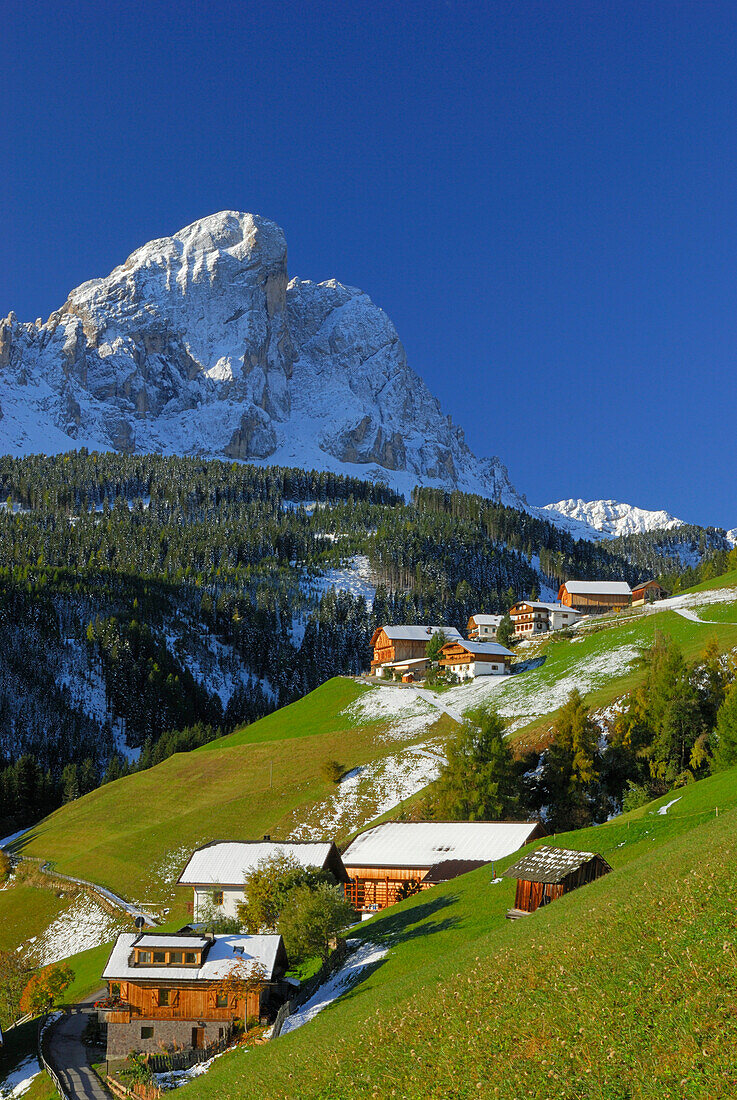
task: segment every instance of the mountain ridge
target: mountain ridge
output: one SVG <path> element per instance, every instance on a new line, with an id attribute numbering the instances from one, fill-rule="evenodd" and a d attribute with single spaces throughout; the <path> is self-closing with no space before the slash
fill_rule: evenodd
<path id="1" fill-rule="evenodd" d="M 0 324 L 0 449 L 9 454 L 56 453 L 85 446 L 89 449 L 195 455 L 330 470 L 384 482 L 407 495 L 416 483 L 480 493 L 504 504 L 526 508 L 499 458 L 479 459 L 411 366 L 390 318 L 363 292 L 332 279 L 320 284 L 288 276 L 286 238 L 278 225 L 257 215 L 223 210 L 140 247 L 106 277 L 89 280 L 71 291 L 64 305 L 44 322 L 21 323 L 12 312 Z"/>

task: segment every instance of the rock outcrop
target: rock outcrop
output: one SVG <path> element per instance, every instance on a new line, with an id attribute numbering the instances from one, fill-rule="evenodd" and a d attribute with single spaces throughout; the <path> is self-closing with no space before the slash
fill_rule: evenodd
<path id="1" fill-rule="evenodd" d="M 332 280 L 320 284 L 288 277 L 286 240 L 280 227 L 259 216 L 227 211 L 203 219 L 171 236 L 143 245 L 107 277 L 84 282 L 46 322 L 20 323 L 12 312 L 0 325 L 0 449 L 7 453 L 57 452 L 82 446 L 131 452 L 154 451 L 323 468 L 384 480 L 405 492 L 418 482 L 479 492 L 516 506 L 524 505 L 498 459 L 478 460 L 408 361 L 392 320 L 361 291 Z"/>

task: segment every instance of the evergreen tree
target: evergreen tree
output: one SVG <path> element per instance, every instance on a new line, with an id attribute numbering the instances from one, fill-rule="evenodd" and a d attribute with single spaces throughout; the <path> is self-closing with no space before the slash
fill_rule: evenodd
<path id="1" fill-rule="evenodd" d="M 713 759 L 713 767 L 715 771 L 720 771 L 737 765 L 737 681 L 735 681 L 727 693 L 717 715 L 716 728 L 714 734 L 715 745 Z"/>
<path id="2" fill-rule="evenodd" d="M 447 760 L 443 766 L 432 796 L 432 814 L 440 820 L 501 820 L 514 817 L 518 809 L 517 785 L 512 752 L 506 739 L 504 722 L 492 708 L 480 708 L 470 713 L 460 730 L 448 744 L 446 751 Z"/>

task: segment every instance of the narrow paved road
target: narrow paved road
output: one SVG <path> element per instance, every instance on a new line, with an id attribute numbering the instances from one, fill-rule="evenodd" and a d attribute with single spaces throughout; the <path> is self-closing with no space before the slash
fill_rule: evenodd
<path id="1" fill-rule="evenodd" d="M 62 1084 L 74 1100 L 110 1100 L 111 1094 L 102 1084 L 88 1063 L 87 1049 L 80 1039 L 86 1026 L 94 1002 L 91 1000 L 75 1007 L 72 1011 L 50 1026 L 47 1038 L 46 1056 L 50 1064 L 57 1074 Z"/>

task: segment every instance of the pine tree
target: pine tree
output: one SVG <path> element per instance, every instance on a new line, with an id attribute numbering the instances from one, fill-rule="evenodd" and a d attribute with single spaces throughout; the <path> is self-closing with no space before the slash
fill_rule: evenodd
<path id="1" fill-rule="evenodd" d="M 737 680 L 730 687 L 718 712 L 714 738 L 715 743 L 713 765 L 714 771 L 720 771 L 737 765 Z"/>
<path id="2" fill-rule="evenodd" d="M 479 708 L 471 713 L 461 729 L 449 743 L 446 750 L 447 762 L 442 766 L 434 796 L 434 817 L 447 820 L 500 820 L 515 816 L 518 809 L 516 781 L 512 752 L 505 737 L 505 723 L 492 708 Z"/>

